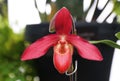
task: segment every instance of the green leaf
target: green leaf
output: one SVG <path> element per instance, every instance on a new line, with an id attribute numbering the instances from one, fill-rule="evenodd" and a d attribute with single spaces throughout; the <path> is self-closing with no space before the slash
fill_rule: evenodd
<path id="1" fill-rule="evenodd" d="M 119 32 L 114 35 L 120 40 L 120 32 Z"/>
<path id="2" fill-rule="evenodd" d="M 120 45 L 119 45 L 115 42 L 111 40 L 100 40 L 98 41 L 90 41 L 90 43 L 95 44 L 101 43 L 105 44 L 114 48 L 119 48 L 120 50 Z"/>

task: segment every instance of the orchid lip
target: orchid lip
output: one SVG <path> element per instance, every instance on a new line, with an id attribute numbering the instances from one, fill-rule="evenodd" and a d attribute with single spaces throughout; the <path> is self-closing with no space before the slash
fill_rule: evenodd
<path id="1" fill-rule="evenodd" d="M 67 71 L 70 66 L 72 62 L 72 58 L 73 50 L 72 46 L 68 43 L 67 44 L 66 39 L 64 43 L 62 42 L 64 41 L 60 42 L 62 40 L 58 40 L 60 41 L 54 46 L 54 53 L 53 60 L 55 68 L 61 73 L 65 73 L 66 69 Z"/>

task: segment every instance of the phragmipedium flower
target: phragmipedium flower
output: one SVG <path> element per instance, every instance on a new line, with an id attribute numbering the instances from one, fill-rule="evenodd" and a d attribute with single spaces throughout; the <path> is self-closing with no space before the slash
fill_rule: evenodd
<path id="1" fill-rule="evenodd" d="M 74 46 L 77 50 L 79 55 L 83 58 L 90 60 L 102 61 L 102 59 L 103 59 L 101 54 L 97 47 L 91 44 L 87 41 L 81 37 L 74 34 L 71 34 L 72 26 L 73 26 L 73 22 L 72 17 L 68 9 L 64 7 L 57 12 L 53 18 L 50 23 L 50 29 L 48 30 L 55 30 L 56 32 L 55 34 L 51 34 L 43 37 L 39 39 L 26 48 L 22 55 L 21 60 L 28 60 L 32 59 L 39 58 L 44 55 L 45 55 L 49 48 L 52 47 L 53 47 L 54 54 L 53 57 L 53 62 L 55 67 L 58 71 L 60 73 L 65 73 L 70 67 L 72 63 L 73 48 Z"/>

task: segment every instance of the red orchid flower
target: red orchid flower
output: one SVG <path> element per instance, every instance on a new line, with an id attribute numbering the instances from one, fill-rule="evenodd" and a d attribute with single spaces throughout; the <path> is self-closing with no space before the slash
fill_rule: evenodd
<path id="1" fill-rule="evenodd" d="M 79 55 L 83 58 L 90 60 L 102 61 L 103 59 L 101 54 L 97 47 L 91 44 L 87 41 L 79 36 L 75 35 L 70 33 L 72 29 L 73 23 L 72 17 L 70 13 L 67 8 L 63 7 L 57 12 L 50 23 L 50 29 L 55 29 L 56 33 L 57 34 L 51 34 L 43 37 L 39 39 L 35 42 L 26 48 L 22 55 L 21 60 L 28 60 L 32 59 L 39 58 L 44 55 L 45 55 L 49 48 L 53 46 L 54 53 L 53 58 L 54 65 L 56 69 L 57 69 L 59 73 L 64 73 L 70 68 L 72 61 L 73 50 L 73 46 L 76 47 L 77 50 Z"/>

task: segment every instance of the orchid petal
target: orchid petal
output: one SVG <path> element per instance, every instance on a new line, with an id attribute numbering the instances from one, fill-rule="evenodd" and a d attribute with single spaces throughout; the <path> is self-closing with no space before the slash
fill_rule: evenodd
<path id="1" fill-rule="evenodd" d="M 102 61 L 103 59 L 101 54 L 97 47 L 91 44 L 90 43 L 79 36 L 75 35 L 69 35 L 67 38 L 68 41 L 76 47 L 80 56 L 86 59 L 91 60 Z"/>
<path id="2" fill-rule="evenodd" d="M 56 33 L 61 34 L 69 34 L 71 32 L 73 24 L 72 16 L 71 15 L 67 8 L 64 7 L 60 9 L 53 18 L 50 24 L 51 25 L 49 26 L 54 28 L 55 26 Z"/>
<path id="3" fill-rule="evenodd" d="M 73 50 L 72 46 L 68 44 L 67 44 L 63 46 L 65 47 L 61 46 L 61 44 L 56 44 L 58 45 L 54 46 L 54 53 L 53 60 L 55 68 L 60 72 L 58 73 L 65 73 L 66 70 L 68 70 L 72 62 L 72 56 Z"/>
<path id="4" fill-rule="evenodd" d="M 28 60 L 38 58 L 44 55 L 45 55 L 45 54 L 49 48 L 55 44 L 58 40 L 58 36 L 55 34 L 50 34 L 52 35 L 48 35 L 43 37 L 39 39 L 35 42 L 26 48 L 22 55 L 21 60 Z"/>

